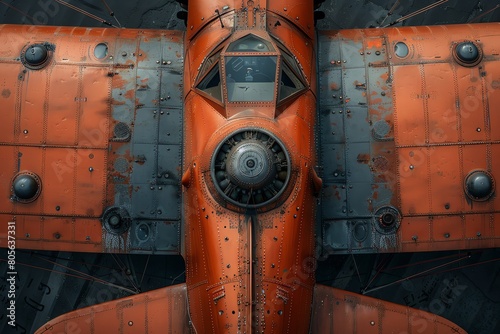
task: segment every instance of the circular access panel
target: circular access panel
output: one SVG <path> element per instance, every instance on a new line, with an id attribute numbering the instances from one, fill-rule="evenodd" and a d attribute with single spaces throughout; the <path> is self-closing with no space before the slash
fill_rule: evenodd
<path id="1" fill-rule="evenodd" d="M 140 242 L 144 242 L 148 240 L 150 237 L 151 233 L 151 229 L 149 225 L 145 223 L 141 223 L 135 228 L 137 238 Z"/>
<path id="2" fill-rule="evenodd" d="M 102 217 L 102 222 L 106 230 L 111 233 L 116 234 L 121 234 L 125 232 L 129 229 L 131 219 L 126 209 L 119 207 L 109 207 L 104 213 Z"/>
<path id="3" fill-rule="evenodd" d="M 374 216 L 375 220 L 375 226 L 377 230 L 381 233 L 386 234 L 392 234 L 396 232 L 400 225 L 401 220 L 401 216 L 398 210 L 391 206 L 386 206 L 380 208 L 376 211 Z"/>
<path id="4" fill-rule="evenodd" d="M 241 208 L 259 208 L 271 203 L 280 197 L 287 185 L 291 175 L 291 162 L 288 152 L 280 140 L 265 130 L 248 128 L 236 131 L 224 139 L 217 147 L 212 157 L 211 166 L 212 178 L 218 192 L 224 200 Z"/>
<path id="5" fill-rule="evenodd" d="M 100 43 L 96 45 L 94 49 L 94 56 L 98 59 L 103 59 L 107 57 L 108 53 L 108 45 L 105 43 Z"/>
<path id="6" fill-rule="evenodd" d="M 367 237 L 369 233 L 369 228 L 366 223 L 361 221 L 362 222 L 357 222 L 353 225 L 352 234 L 354 238 L 357 242 L 363 242 Z"/>
<path id="7" fill-rule="evenodd" d="M 394 46 L 394 54 L 399 58 L 405 58 L 407 57 L 409 53 L 409 49 L 406 43 L 402 42 L 397 42 Z"/>

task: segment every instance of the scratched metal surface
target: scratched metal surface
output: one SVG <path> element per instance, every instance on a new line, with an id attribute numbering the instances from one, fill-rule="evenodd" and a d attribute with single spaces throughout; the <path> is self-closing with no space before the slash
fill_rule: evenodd
<path id="1" fill-rule="evenodd" d="M 498 98 L 498 53 L 495 42 L 500 31 L 498 24 L 458 25 L 447 27 L 395 28 L 380 30 L 345 30 L 338 33 L 320 33 L 320 55 L 327 54 L 331 59 L 320 60 L 321 81 L 320 86 L 320 153 L 322 172 L 326 187 L 322 195 L 323 245 L 326 253 L 419 251 L 488 248 L 498 247 L 500 243 L 497 214 L 499 208 L 497 196 L 491 194 L 482 199 L 473 199 L 464 186 L 472 172 L 487 173 L 492 177 L 490 192 L 494 192 L 494 178 L 499 175 L 497 117 L 494 111 Z M 451 51 L 465 36 L 474 40 L 482 57 L 475 65 L 463 66 L 456 61 Z M 399 57 L 393 49 L 404 37 L 409 49 L 407 57 Z"/>
<path id="2" fill-rule="evenodd" d="M 320 213 L 323 241 L 323 253 L 370 252 L 382 250 L 395 250 L 397 245 L 394 233 L 397 229 L 394 225 L 390 230 L 380 230 L 377 221 L 382 212 L 394 211 L 395 201 L 393 185 L 395 181 L 387 175 L 395 175 L 394 150 L 394 136 L 392 128 L 392 88 L 389 82 L 388 54 L 385 38 L 381 36 L 355 40 L 338 35 L 319 34 L 319 68 L 320 84 L 318 121 L 319 125 L 319 147 L 320 171 L 324 184 L 321 198 Z"/>
<path id="3" fill-rule="evenodd" d="M 180 252 L 180 209 L 181 203 L 180 188 L 182 148 L 182 134 L 183 112 L 182 102 L 183 44 L 178 41 L 181 34 L 172 34 L 166 33 L 159 37 L 141 40 L 138 46 L 139 58 L 136 69 L 117 69 L 114 75 L 118 82 L 136 82 L 136 86 L 128 91 L 118 85 L 111 93 L 118 98 L 113 105 L 112 115 L 121 122 L 115 125 L 114 133 L 120 132 L 117 126 L 125 124 L 131 132 L 130 139 L 120 140 L 113 144 L 115 154 L 113 158 L 114 164 L 115 207 L 126 207 L 132 219 L 129 236 L 130 252 L 176 253 Z M 135 52 L 128 50 L 131 46 L 124 43 L 123 50 L 116 50 L 114 54 L 131 56 Z M 111 242 L 115 242 L 116 236 L 107 234 Z M 135 100 L 130 99 L 135 89 Z"/>
<path id="4" fill-rule="evenodd" d="M 429 309 L 457 323 L 472 333 L 500 333 L 498 318 L 500 301 L 498 280 L 500 269 L 497 262 L 481 264 L 483 260 L 490 261 L 499 257 L 498 250 L 482 250 L 481 256 L 472 258 L 470 264 L 475 266 L 457 271 L 456 276 L 461 284 L 465 281 L 467 286 L 460 298 L 466 302 L 441 304 L 442 300 L 449 302 L 449 298 L 442 297 L 442 292 L 448 288 L 445 279 L 454 274 L 434 273 L 380 290 L 370 295 L 402 304 Z M 354 264 L 352 256 L 332 256 L 318 262 L 317 280 L 322 283 L 358 292 L 372 279 L 383 261 L 386 267 L 407 266 L 424 260 L 429 261 L 443 254 L 439 252 L 424 253 L 386 254 L 390 259 L 375 255 L 358 255 Z M 72 279 L 68 276 L 57 297 L 53 289 L 42 315 L 42 321 L 38 318 L 39 311 L 26 302 L 22 325 L 33 330 L 50 318 L 78 307 L 87 305 L 86 300 L 90 303 L 122 297 L 124 293 L 103 286 L 98 283 L 77 279 Z M 395 1 L 379 0 L 327 0 L 322 6 L 327 18 L 318 22 L 319 29 L 360 28 L 380 24 Z M 180 8 L 174 1 L 155 0 L 151 1 L 134 1 L 108 0 L 120 21 L 125 27 L 184 29 L 184 24 L 174 16 Z M 56 11 L 40 6 L 38 1 L 24 1 L 4 0 L 23 10 L 25 14 L 17 12 L 0 3 L 0 21 L 4 23 L 36 23 L 54 25 L 89 26 L 103 26 L 95 21 L 61 6 Z M 444 24 L 468 22 L 496 5 L 499 1 L 470 1 L 452 0 L 447 5 L 407 21 L 404 25 Z M 171 282 L 173 278 L 182 272 L 182 259 L 178 257 L 181 270 L 176 272 L 172 263 L 166 261 L 171 257 L 155 256 L 148 261 L 142 256 L 135 259 L 137 268 L 132 270 L 132 277 L 141 278 L 143 265 L 150 263 L 143 282 L 156 282 L 152 285 L 142 284 L 143 291 L 158 288 Z M 39 269 L 32 268 L 24 273 L 25 279 L 21 289 L 26 289 L 20 297 L 28 296 L 41 303 L 47 290 L 40 283 L 59 284 L 56 278 L 63 275 L 54 273 L 50 278 Z M 382 270 L 371 285 L 384 284 L 396 278 L 406 277 L 426 269 L 418 265 L 396 272 Z M 101 256 L 73 253 L 71 258 L 87 263 L 73 268 L 81 270 L 99 265 L 112 267 L 114 262 L 108 263 L 110 255 Z M 432 0 L 407 2 L 397 7 L 393 17 L 398 18 L 432 2 Z M 77 1 L 84 9 L 112 20 L 106 13 L 99 1 Z M 500 21 L 500 12 L 498 10 L 481 18 L 478 22 Z M 1 333 L 24 333 L 1 326 Z M 30 257 L 21 260 L 35 266 L 42 266 Z M 108 279 L 109 273 L 103 271 L 96 274 Z M 0 262 L 1 273 L 5 272 L 4 262 Z M 362 282 L 358 281 L 357 268 L 360 272 Z M 29 284 L 31 278 L 37 279 L 36 284 Z M 127 275 L 114 281 L 128 280 Z M 176 282 L 185 281 L 182 275 Z M 63 257 L 65 253 L 54 253 Z M 7 258 L 3 252 L 0 258 Z M 1 288 L 3 298 L 5 289 Z M 34 311 L 36 318 L 31 317 Z"/>
<path id="5" fill-rule="evenodd" d="M 181 169 L 183 108 L 182 104 L 183 36 L 182 31 L 148 32 L 117 30 L 39 27 L 30 30 L 12 26 L 2 26 L 2 36 L 8 43 L 1 49 L 0 64 L 4 77 L 2 100 L 6 108 L 0 131 L 0 152 L 5 160 L 0 169 L 0 191 L 5 194 L 0 202 L 0 214 L 4 220 L 17 221 L 17 247 L 28 249 L 55 249 L 72 251 L 180 254 L 180 177 Z M 40 195 L 28 204 L 11 198 L 11 181 L 16 174 L 24 171 L 35 173 L 40 179 Z M 45 67 L 37 70 L 26 69 L 19 58 L 32 36 L 52 46 L 51 56 Z M 95 51 L 99 46 L 107 48 L 107 55 L 97 56 Z M 111 226 L 112 219 L 120 216 L 118 227 Z"/>

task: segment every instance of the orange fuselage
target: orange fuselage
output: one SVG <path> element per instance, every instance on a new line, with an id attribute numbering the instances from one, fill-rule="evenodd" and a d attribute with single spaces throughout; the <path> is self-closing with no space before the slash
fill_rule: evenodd
<path id="1" fill-rule="evenodd" d="M 315 207 L 314 186 L 315 147 L 314 132 L 316 110 L 314 56 L 312 40 L 296 26 L 289 23 L 290 18 L 282 17 L 277 8 L 265 8 L 265 2 L 251 6 L 229 8 L 219 19 L 212 8 L 197 8 L 200 4 L 190 3 L 185 63 L 184 178 L 185 256 L 189 306 L 193 325 L 197 332 L 237 333 L 262 332 L 308 332 L 313 292 L 315 263 L 314 252 Z M 223 81 L 221 102 L 196 89 L 200 69 L 207 54 L 222 47 L 225 55 L 225 46 L 250 34 L 270 43 L 276 40 L 285 45 L 291 45 L 308 83 L 300 95 L 279 105 L 278 88 L 274 87 L 274 99 L 267 101 L 230 101 L 228 97 L 229 82 Z M 212 176 L 214 155 L 219 145 L 242 129 L 251 137 L 254 131 L 264 131 L 277 139 L 289 154 L 290 168 L 288 183 L 274 201 L 260 207 L 240 205 L 229 202 L 219 194 Z M 189 21 L 202 22 L 210 14 L 212 19 L 202 29 Z M 220 61 L 222 70 L 226 65 L 223 57 L 217 56 L 214 61 Z M 199 31 L 190 34 L 189 28 Z M 312 15 L 312 7 L 307 12 Z"/>

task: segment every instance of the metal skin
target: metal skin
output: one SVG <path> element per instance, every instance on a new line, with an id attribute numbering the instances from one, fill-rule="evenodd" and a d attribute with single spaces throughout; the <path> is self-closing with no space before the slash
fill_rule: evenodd
<path id="1" fill-rule="evenodd" d="M 190 1 L 186 32 L 40 27 L 0 26 L 0 33 L 7 43 L 0 44 L 1 89 L 5 118 L 0 124 L 0 154 L 6 159 L 0 167 L 0 218 L 6 221 L 16 220 L 18 248 L 97 252 L 182 254 L 186 262 L 186 283 L 86 308 L 60 316 L 40 328 L 39 333 L 82 332 L 305 333 L 378 333 L 399 332 L 464 333 L 460 327 L 432 314 L 316 284 L 313 276 L 319 253 L 414 251 L 498 246 L 498 206 L 494 179 L 499 175 L 497 117 L 488 111 L 498 104 L 498 47 L 498 25 L 456 26 L 449 35 L 444 27 L 364 30 L 321 33 L 316 41 L 312 1 Z M 274 51 L 248 55 L 276 58 L 276 76 L 283 72 L 286 51 L 303 79 L 301 92 L 280 100 L 279 76 L 269 101 L 231 102 L 225 70 L 228 45 L 250 35 L 273 46 Z M 472 124 L 459 121 L 465 110 L 442 114 L 438 111 L 464 104 L 463 97 L 482 91 Z M 200 88 L 210 61 L 220 63 L 220 98 Z M 283 188 L 267 201 L 245 202 L 246 196 L 276 181 L 286 169 Z M 18 174 L 35 175 L 38 187 L 24 194 Z M 466 43 L 457 56 L 453 54 L 453 44 L 464 42 L 463 35 L 479 45 L 477 57 Z M 234 199 L 217 170 L 239 187 L 243 196 Z M 7 246 L 7 230 L 2 226 L 0 246 Z M 436 160 L 419 163 L 416 151 Z M 445 78 L 455 79 L 453 86 L 447 87 Z M 240 132 L 238 145 L 231 139 Z M 432 65 L 441 74 L 433 77 Z"/>
<path id="2" fill-rule="evenodd" d="M 279 18 L 284 23 L 278 29 L 266 29 L 277 18 L 264 1 L 254 1 L 252 6 L 242 6 L 237 0 L 223 13 L 224 1 L 213 1 L 208 3 L 189 2 L 188 39 L 185 63 L 190 67 L 185 72 L 185 127 L 184 176 L 185 258 L 191 321 L 196 332 L 231 333 L 270 332 L 282 333 L 291 332 L 303 333 L 309 330 L 310 307 L 313 295 L 315 262 L 314 253 L 314 214 L 315 208 L 314 185 L 315 147 L 314 143 L 315 99 L 315 81 L 313 41 L 294 26 L 286 23 L 286 18 Z M 214 50 L 223 39 L 226 45 L 250 33 L 272 43 L 271 35 L 282 37 L 282 44 L 296 46 L 292 52 L 303 67 L 310 88 L 297 99 L 278 109 L 275 102 L 229 103 L 222 106 L 194 90 L 199 67 L 207 52 Z M 218 145 L 233 132 L 241 128 L 266 130 L 279 139 L 291 157 L 291 178 L 284 194 L 265 207 L 253 209 L 238 208 L 218 196 L 210 172 L 212 155 Z M 312 1 L 301 14 L 299 19 L 312 25 Z M 216 8 L 223 12 L 221 18 L 224 28 L 213 14 Z M 208 21 L 201 31 L 196 23 Z"/>
<path id="3" fill-rule="evenodd" d="M 339 253 L 406 252 L 500 247 L 498 211 L 500 204 L 495 187 L 495 180 L 500 174 L 499 142 L 500 136 L 497 108 L 499 99 L 500 56 L 496 42 L 500 33 L 498 23 L 483 25 L 466 25 L 354 30 L 318 32 L 320 90 L 319 97 L 320 156 L 324 186 L 320 211 L 324 254 Z M 394 209 L 398 224 L 381 224 L 383 212 Z"/>

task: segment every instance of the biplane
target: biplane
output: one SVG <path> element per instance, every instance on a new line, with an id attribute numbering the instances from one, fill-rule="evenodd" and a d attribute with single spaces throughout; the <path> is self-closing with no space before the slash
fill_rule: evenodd
<path id="1" fill-rule="evenodd" d="M 0 170 L 0 246 L 9 248 L 10 226 L 15 226 L 15 246 L 20 249 L 139 254 L 181 254 L 185 261 L 187 282 L 77 310 L 48 321 L 37 333 L 171 332 L 216 333 L 465 333 L 458 325 L 431 313 L 318 284 L 315 279 L 316 259 L 332 254 L 392 253 L 500 247 L 500 206 L 495 182 L 500 172 L 500 117 L 495 111 L 500 103 L 500 23 L 489 24 L 316 31 L 315 1 L 191 1 L 183 4 L 187 9 L 186 31 L 0 25 L 0 71 L 1 75 Z"/>

